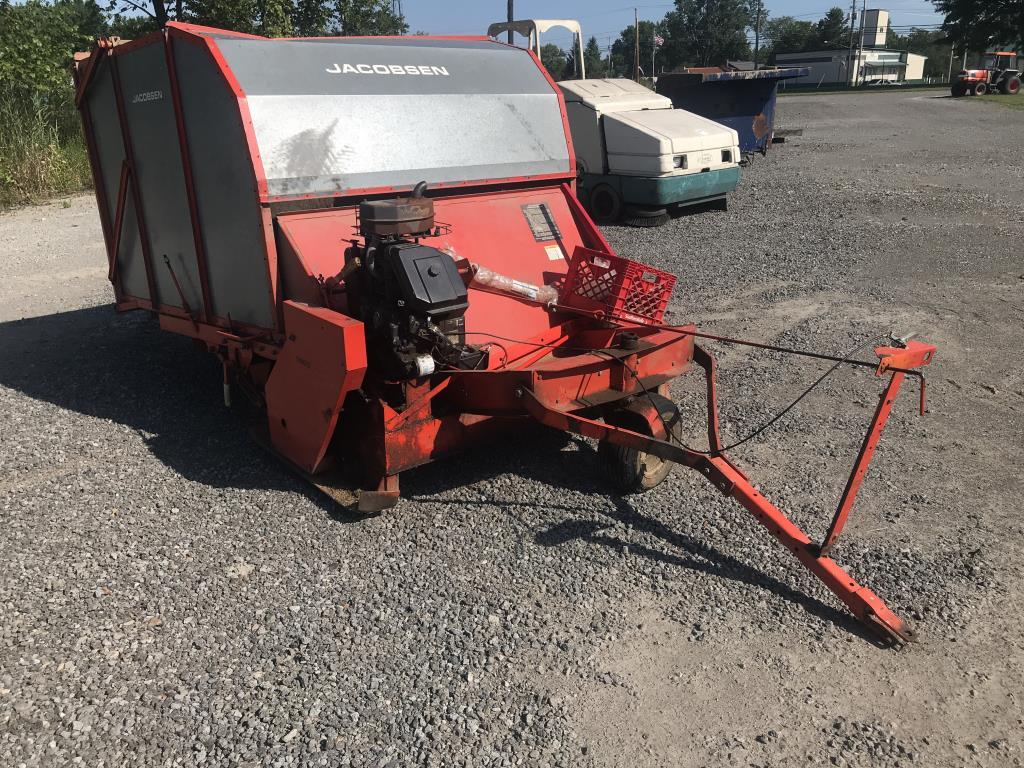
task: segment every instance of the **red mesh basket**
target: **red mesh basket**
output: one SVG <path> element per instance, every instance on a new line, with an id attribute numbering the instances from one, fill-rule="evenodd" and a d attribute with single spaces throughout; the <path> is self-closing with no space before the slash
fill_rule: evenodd
<path id="1" fill-rule="evenodd" d="M 607 318 L 652 326 L 661 322 L 676 279 L 674 275 L 618 256 L 578 246 L 571 257 L 560 300 L 563 305 L 584 310 L 602 312 Z"/>

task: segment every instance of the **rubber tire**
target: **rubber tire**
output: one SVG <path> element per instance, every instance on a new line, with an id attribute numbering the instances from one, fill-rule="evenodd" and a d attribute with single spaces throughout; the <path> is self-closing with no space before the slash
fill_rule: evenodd
<path id="1" fill-rule="evenodd" d="M 968 90 L 966 86 L 960 83 L 951 86 L 951 93 L 952 97 L 956 98 L 960 98 L 966 96 L 968 92 Z"/>
<path id="2" fill-rule="evenodd" d="M 602 441 L 598 447 L 598 454 L 607 467 L 612 481 L 617 490 L 626 494 L 643 492 L 653 489 L 668 477 L 675 464 L 632 448 L 615 445 Z M 627 407 L 611 412 L 605 416 L 605 423 L 650 435 L 650 427 L 643 416 Z M 651 391 L 650 398 L 674 436 L 678 439 L 681 433 L 679 410 L 671 400 Z M 637 407 L 651 406 L 646 396 L 640 395 L 635 403 Z"/>
<path id="3" fill-rule="evenodd" d="M 1001 83 L 999 88 L 1002 93 L 1006 95 L 1017 95 L 1021 89 L 1021 82 L 1019 77 L 1012 77 L 1006 79 Z"/>
<path id="4" fill-rule="evenodd" d="M 985 82 L 979 82 L 971 87 L 971 94 L 975 96 L 983 96 L 988 92 L 988 88 Z"/>
<path id="5" fill-rule="evenodd" d="M 595 186 L 589 195 L 589 206 L 591 214 L 595 221 L 599 223 L 614 223 L 621 218 L 623 208 L 621 196 L 610 184 L 602 183 Z"/>

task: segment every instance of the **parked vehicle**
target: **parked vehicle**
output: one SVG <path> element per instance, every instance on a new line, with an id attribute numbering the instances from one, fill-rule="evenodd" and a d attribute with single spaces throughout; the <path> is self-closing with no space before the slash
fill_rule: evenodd
<path id="1" fill-rule="evenodd" d="M 580 26 L 577 21 L 528 19 L 490 24 L 487 35 L 496 39 L 504 33 L 513 32 L 527 38 L 527 47 L 540 59 L 540 35 L 554 27 L 566 28 L 574 35 L 573 57 L 578 78 L 557 83 L 564 96 L 566 115 L 577 157 L 577 194 L 596 221 L 609 223 L 622 220 L 635 226 L 657 226 L 669 220 L 669 209 L 709 202 L 725 202 L 725 196 L 739 184 L 741 156 L 737 131 L 694 113 L 674 108 L 671 100 L 630 79 L 586 79 Z"/>
<path id="2" fill-rule="evenodd" d="M 951 86 L 952 97 L 962 97 L 966 95 L 981 95 L 998 92 L 1007 95 L 1017 95 L 1021 89 L 1021 73 L 1017 54 L 1013 52 L 986 52 L 982 69 L 965 69 L 958 74 Z"/>
<path id="3" fill-rule="evenodd" d="M 578 195 L 596 220 L 607 223 L 625 217 L 630 224 L 650 227 L 667 221 L 669 208 L 719 201 L 724 205 L 727 194 L 736 188 L 740 178 L 740 155 L 738 133 L 733 129 L 687 111 L 673 108 L 670 100 L 628 79 L 571 80 L 558 83 L 565 97 L 566 113 L 576 154 L 579 175 Z"/>

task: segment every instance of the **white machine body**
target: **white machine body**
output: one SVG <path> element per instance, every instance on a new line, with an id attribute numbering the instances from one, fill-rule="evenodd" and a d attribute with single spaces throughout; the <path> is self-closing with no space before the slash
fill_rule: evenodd
<path id="1" fill-rule="evenodd" d="M 719 123 L 684 110 L 673 108 L 670 100 L 629 79 L 591 79 L 560 82 L 578 165 L 587 173 L 639 176 L 672 176 L 694 174 L 737 167 L 740 159 L 738 135 L 736 131 Z"/>

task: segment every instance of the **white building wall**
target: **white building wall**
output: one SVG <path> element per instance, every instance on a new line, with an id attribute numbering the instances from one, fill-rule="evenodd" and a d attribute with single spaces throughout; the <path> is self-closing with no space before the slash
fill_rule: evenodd
<path id="1" fill-rule="evenodd" d="M 924 77 L 924 64 L 927 57 L 917 54 L 907 53 L 907 66 L 905 72 L 905 80 L 922 80 Z"/>
<path id="2" fill-rule="evenodd" d="M 919 80 L 923 78 L 924 56 L 883 49 L 865 49 L 859 59 L 857 50 L 838 49 L 830 51 L 816 51 L 776 55 L 775 62 L 778 67 L 809 67 L 809 75 L 787 81 L 798 85 L 836 85 L 862 81 L 861 62 L 865 65 L 863 75 L 868 80 L 877 78 L 894 81 L 901 80 Z M 894 64 L 902 60 L 906 62 L 906 69 L 891 67 L 885 71 L 867 65 L 888 62 Z"/>

